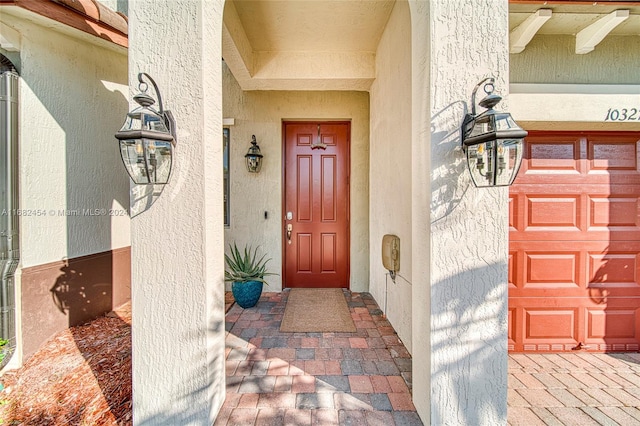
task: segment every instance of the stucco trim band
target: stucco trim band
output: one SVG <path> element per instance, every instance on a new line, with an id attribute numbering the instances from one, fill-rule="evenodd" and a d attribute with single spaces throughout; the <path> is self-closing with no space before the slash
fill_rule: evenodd
<path id="1" fill-rule="evenodd" d="M 54 334 L 69 327 L 81 324 L 104 314 L 130 299 L 131 285 L 131 247 L 117 249 L 70 259 L 48 263 L 22 269 L 21 284 L 21 297 L 22 335 L 24 360 L 34 353 L 42 343 Z"/>

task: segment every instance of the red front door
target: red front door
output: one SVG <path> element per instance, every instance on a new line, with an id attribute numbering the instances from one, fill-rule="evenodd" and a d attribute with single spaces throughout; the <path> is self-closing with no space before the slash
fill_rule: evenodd
<path id="1" fill-rule="evenodd" d="M 349 281 L 349 158 L 350 122 L 284 122 L 285 177 L 283 234 L 284 238 L 284 287 L 330 287 L 347 288 Z"/>

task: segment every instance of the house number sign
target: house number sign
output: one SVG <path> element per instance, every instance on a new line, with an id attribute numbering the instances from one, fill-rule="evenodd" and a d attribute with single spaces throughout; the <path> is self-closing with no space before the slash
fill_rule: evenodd
<path id="1" fill-rule="evenodd" d="M 607 112 L 606 117 L 604 121 L 640 121 L 640 108 L 622 108 L 618 109 L 610 108 Z"/>

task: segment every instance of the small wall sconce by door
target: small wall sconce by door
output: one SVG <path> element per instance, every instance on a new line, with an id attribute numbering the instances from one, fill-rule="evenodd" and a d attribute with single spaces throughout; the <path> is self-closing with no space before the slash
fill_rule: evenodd
<path id="1" fill-rule="evenodd" d="M 495 79 L 490 77 L 483 80 L 475 86 L 471 97 L 472 113 L 465 116 L 462 127 L 462 149 L 466 154 L 468 168 L 475 186 L 480 187 L 507 186 L 512 184 L 517 174 L 521 164 L 523 151 L 523 139 L 527 136 L 528 132 L 521 128 L 508 112 L 498 112 L 492 108 L 502 100 L 500 96 L 493 94 Z M 482 85 L 487 96 L 479 102 L 480 106 L 488 109 L 477 116 L 475 102 L 476 91 Z"/>
<path id="2" fill-rule="evenodd" d="M 141 106 L 128 113 L 123 126 L 115 135 L 119 142 L 121 155 L 124 165 L 135 184 L 166 184 L 170 176 L 172 164 L 173 147 L 176 143 L 175 130 L 175 122 L 170 111 L 164 110 L 161 95 L 155 82 L 147 73 L 139 73 L 138 76 L 140 93 L 134 96 L 134 100 Z M 155 103 L 155 99 L 146 93 L 148 86 L 143 77 L 147 78 L 153 86 L 158 100 L 159 112 L 150 107 Z"/>
<path id="3" fill-rule="evenodd" d="M 245 157 L 248 172 L 253 173 L 259 173 L 261 169 L 263 156 L 257 143 L 255 135 L 252 135 L 251 145 Z"/>

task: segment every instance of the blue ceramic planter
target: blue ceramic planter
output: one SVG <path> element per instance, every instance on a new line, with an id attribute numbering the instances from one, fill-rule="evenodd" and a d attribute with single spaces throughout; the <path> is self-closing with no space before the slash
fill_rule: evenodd
<path id="1" fill-rule="evenodd" d="M 263 283 L 259 281 L 251 281 L 247 282 L 232 282 L 232 292 L 236 302 L 243 308 L 249 308 L 256 305 L 262 293 Z"/>

